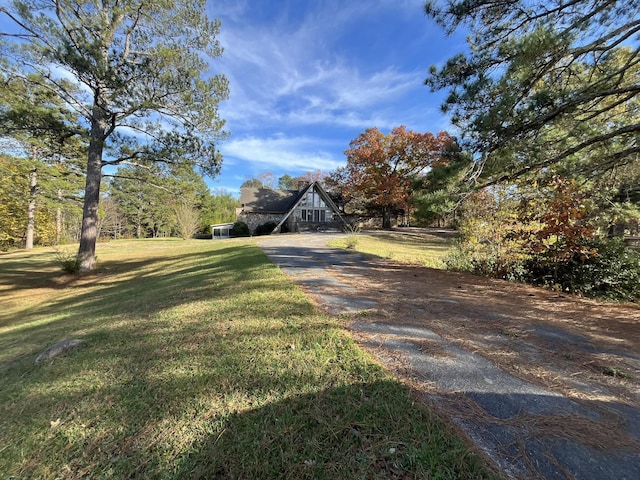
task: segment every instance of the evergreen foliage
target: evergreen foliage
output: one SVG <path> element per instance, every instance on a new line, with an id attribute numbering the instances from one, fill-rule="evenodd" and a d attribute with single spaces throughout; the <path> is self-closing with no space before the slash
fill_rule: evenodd
<path id="1" fill-rule="evenodd" d="M 79 177 L 68 171 L 65 164 L 48 163 L 43 161 L 0 155 L 0 250 L 4 250 L 25 247 L 28 228 L 28 210 L 30 202 L 35 198 L 36 202 L 33 220 L 33 245 L 56 245 L 77 239 L 77 233 L 81 211 L 77 181 Z M 34 171 L 38 173 L 38 180 L 35 188 L 30 187 L 30 177 Z"/>
<path id="2" fill-rule="evenodd" d="M 0 45 L 0 70 L 9 78 L 38 78 L 39 85 L 52 92 L 80 116 L 76 132 L 85 136 L 88 147 L 86 159 L 86 176 L 82 227 L 78 254 L 82 270 L 93 269 L 99 225 L 99 203 L 103 167 L 125 163 L 158 162 L 170 165 L 185 164 L 210 176 L 218 173 L 222 159 L 216 144 L 223 136 L 223 122 L 218 115 L 218 103 L 228 96 L 227 79 L 221 75 L 203 76 L 212 69 L 208 60 L 219 56 L 222 50 L 216 38 L 220 28 L 220 21 L 207 19 L 205 0 L 148 1 L 110 0 L 97 3 L 92 1 L 14 0 L 0 7 L 0 14 L 12 24 L 10 32 L 0 32 L 8 41 Z M 64 82 L 61 77 L 75 80 Z"/>
<path id="3" fill-rule="evenodd" d="M 233 224 L 233 226 L 231 230 L 231 236 L 236 237 L 248 237 L 252 234 L 250 234 L 250 230 L 247 224 L 241 221 L 238 221 Z"/>
<path id="4" fill-rule="evenodd" d="M 562 290 L 591 297 L 635 302 L 640 301 L 640 252 L 627 247 L 621 239 L 594 238 L 582 246 L 595 253 L 586 258 L 582 255 L 576 254 L 556 264 L 550 264 L 546 258 L 533 257 L 525 262 L 523 280 L 529 283 L 558 288 Z"/>
<path id="5" fill-rule="evenodd" d="M 423 176 L 419 176 L 414 179 L 413 192 L 411 203 L 413 207 L 413 216 L 418 225 L 427 226 L 435 223 L 439 226 L 454 226 L 455 211 L 461 198 L 460 184 L 473 160 L 468 152 L 461 151 L 458 143 L 453 143 L 443 151 L 443 160 L 436 164 Z"/>
<path id="6" fill-rule="evenodd" d="M 229 223 L 235 221 L 236 217 L 236 208 L 239 207 L 239 201 L 235 197 L 228 193 L 220 192 L 206 197 L 201 213 L 202 217 L 203 233 L 211 233 L 210 228 L 211 224 Z"/>
<path id="7" fill-rule="evenodd" d="M 277 223 L 272 221 L 269 221 L 264 223 L 257 226 L 254 233 L 257 236 L 266 235 L 270 235 L 273 231 L 277 225 Z"/>
<path id="8" fill-rule="evenodd" d="M 74 275 L 78 274 L 80 271 L 80 267 L 79 260 L 77 256 L 68 252 L 60 251 L 56 251 L 55 257 L 58 264 L 59 264 L 62 271 L 67 274 Z"/>
<path id="9" fill-rule="evenodd" d="M 286 174 L 278 178 L 278 189 L 281 190 L 292 190 L 296 188 L 295 179 L 288 174 Z"/>
<path id="10" fill-rule="evenodd" d="M 241 184 L 240 188 L 265 188 L 265 186 L 262 180 L 257 178 L 251 178 L 246 180 Z"/>
<path id="11" fill-rule="evenodd" d="M 466 147 L 478 157 L 470 179 L 482 176 L 484 185 L 513 179 L 554 167 L 566 161 L 572 162 L 572 169 L 591 176 L 635 161 L 639 152 L 640 112 L 640 52 L 637 41 L 640 30 L 640 4 L 623 0 L 555 0 L 548 2 L 473 0 L 449 0 L 445 2 L 429 1 L 425 11 L 449 32 L 462 28 L 469 29 L 469 53 L 453 56 L 442 68 L 432 67 L 427 83 L 433 90 L 446 89 L 450 92 L 442 109 L 452 114 L 453 123 L 463 130 Z"/>
<path id="12" fill-rule="evenodd" d="M 115 203 L 115 210 L 108 212 L 121 218 L 121 236 L 139 238 L 177 236 L 189 238 L 198 231 L 204 231 L 210 225 L 204 215 L 212 206 L 208 187 L 200 175 L 187 165 L 166 165 L 151 163 L 145 163 L 133 166 L 120 166 L 109 182 L 108 189 L 109 198 Z M 195 217 L 190 219 L 188 224 L 194 223 L 197 218 L 196 226 L 185 228 L 184 218 L 192 216 L 186 213 L 192 209 Z"/>
<path id="13" fill-rule="evenodd" d="M 83 171 L 81 157 L 86 155 L 86 145 L 75 135 L 79 132 L 73 125 L 78 119 L 63 101 L 50 90 L 39 85 L 43 78 L 33 74 L 26 78 L 6 77 L 0 71 L 0 140 L 5 148 L 13 153 L 12 157 L 5 157 L 5 161 L 15 164 L 6 173 L 15 184 L 21 195 L 17 203 L 10 203 L 15 222 L 22 230 L 17 232 L 12 229 L 5 231 L 5 236 L 12 236 L 11 244 L 29 249 L 38 244 L 57 244 L 64 240 L 64 220 L 75 217 L 76 203 L 81 197 Z"/>

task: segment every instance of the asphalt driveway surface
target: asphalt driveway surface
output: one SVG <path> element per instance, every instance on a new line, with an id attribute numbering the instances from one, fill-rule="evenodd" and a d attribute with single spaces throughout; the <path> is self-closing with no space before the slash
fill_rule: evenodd
<path id="1" fill-rule="evenodd" d="M 640 480 L 640 350 L 640 308 L 601 304 L 522 286 L 462 274 L 394 264 L 385 260 L 327 247 L 327 242 L 342 235 L 324 233 L 279 235 L 260 238 L 257 243 L 271 259 L 313 298 L 319 307 L 330 314 L 343 316 L 355 338 L 389 369 L 413 387 L 418 397 L 448 417 L 492 461 L 511 478 Z"/>

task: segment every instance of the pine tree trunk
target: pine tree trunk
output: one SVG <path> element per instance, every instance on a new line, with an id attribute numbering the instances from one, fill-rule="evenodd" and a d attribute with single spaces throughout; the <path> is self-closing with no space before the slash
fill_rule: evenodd
<path id="1" fill-rule="evenodd" d="M 106 122 L 100 118 L 104 116 L 97 105 L 94 109 L 94 118 L 92 122 L 88 152 L 88 156 L 83 214 L 78 258 L 81 272 L 91 271 L 95 265 L 95 253 L 98 230 L 98 211 L 100 196 L 100 187 L 102 172 L 102 156 L 104 145 L 103 135 L 106 130 Z"/>
<path id="2" fill-rule="evenodd" d="M 141 238 L 142 234 L 141 216 L 139 209 L 136 215 L 136 238 L 139 239 Z"/>
<path id="3" fill-rule="evenodd" d="M 29 175 L 29 200 L 27 216 L 27 229 L 26 234 L 25 249 L 29 250 L 33 248 L 34 240 L 35 220 L 36 204 L 37 182 L 37 169 L 35 166 Z"/>

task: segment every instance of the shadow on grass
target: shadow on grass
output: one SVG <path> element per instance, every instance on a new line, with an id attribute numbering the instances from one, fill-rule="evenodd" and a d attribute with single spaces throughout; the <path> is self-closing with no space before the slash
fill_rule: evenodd
<path id="1" fill-rule="evenodd" d="M 102 262 L 98 273 L 71 280 L 45 303 L 20 310 L 20 318 L 0 317 L 9 328 L 0 335 L 3 360 L 0 366 L 0 437 L 0 472 L 26 478 L 82 478 L 108 476 L 118 478 L 305 478 L 389 478 L 424 477 L 423 472 L 461 472 L 457 477 L 471 478 L 467 448 L 436 424 L 427 412 L 414 406 L 407 389 L 365 358 L 333 321 L 317 315 L 310 301 L 254 246 L 232 246 L 204 252 L 162 253 L 146 261 Z M 88 342 L 77 350 L 35 366 L 33 359 L 48 344 L 69 336 L 79 336 Z M 15 287 L 29 292 L 33 285 L 26 280 Z"/>
<path id="2" fill-rule="evenodd" d="M 23 288 L 30 288 L 50 285 L 53 280 L 61 275 L 60 264 L 56 261 L 54 252 L 50 250 L 42 250 L 36 252 L 30 251 L 14 252 L 10 252 L 0 256 L 0 286 L 5 286 L 5 291 Z"/>
<path id="3" fill-rule="evenodd" d="M 245 247 L 224 251 L 191 253 L 177 257 L 169 255 L 146 262 L 115 263 L 110 266 L 123 276 L 110 283 L 107 269 L 88 298 L 61 298 L 42 308 L 61 315 L 47 325 L 33 325 L 0 336 L 0 343 L 5 347 L 8 336 L 17 341 L 43 340 L 55 333 L 85 329 L 86 347 L 36 367 L 31 356 L 12 363 L 0 374 L 0 444 L 5 446 L 0 457 L 0 471 L 27 478 L 137 477 L 152 478 L 483 478 L 464 446 L 453 438 L 424 410 L 414 405 L 406 389 L 346 345 L 328 320 L 315 316 L 309 303 L 297 298 L 288 281 L 266 275 L 274 269 L 255 248 Z M 265 309 L 258 296 L 266 285 L 283 296 L 282 304 Z M 183 312 L 178 319 L 168 317 L 167 309 L 193 303 L 193 315 Z M 506 425 L 498 424 L 486 434 L 496 436 Z M 199 305 L 212 297 L 221 301 L 213 305 Z M 523 401 L 535 404 L 541 397 L 531 395 Z"/>
<path id="4" fill-rule="evenodd" d="M 117 478 L 347 478 L 482 478 L 481 469 L 462 443 L 450 435 L 427 411 L 414 405 L 405 386 L 388 378 L 378 366 L 365 360 L 333 323 L 304 308 L 298 317 L 274 319 L 269 312 L 241 322 L 228 317 L 183 319 L 176 323 L 136 317 L 93 331 L 84 347 L 36 367 L 31 358 L 13 362 L 11 368 L 0 371 L 0 379 L 6 387 L 0 394 L 0 443 L 6 446 L 0 461 L 0 470 L 19 477 L 82 478 L 108 475 Z M 240 300 L 234 307 L 243 310 L 249 307 Z"/>
<path id="5" fill-rule="evenodd" d="M 364 478 L 397 479 L 428 478 L 457 479 L 491 478 L 474 455 L 433 417 L 424 410 L 413 405 L 405 388 L 397 382 L 380 380 L 372 382 L 333 387 L 311 394 L 297 395 L 276 403 L 232 414 L 220 422 L 219 431 L 209 435 L 181 460 L 176 470 L 178 478 L 341 479 Z"/>
<path id="6" fill-rule="evenodd" d="M 144 371 L 143 364 L 106 386 L 90 391 L 80 389 L 57 396 L 46 395 L 41 399 L 30 397 L 46 414 L 38 423 L 61 422 L 54 428 L 32 427 L 39 444 L 22 444 L 20 453 L 22 461 L 17 469 L 7 471 L 18 476 L 64 476 L 69 479 L 99 476 L 104 472 L 116 478 L 234 478 L 271 479 L 431 478 L 454 479 L 492 478 L 469 450 L 425 410 L 414 405 L 405 387 L 397 382 L 386 380 L 322 387 L 316 392 L 295 393 L 294 382 L 308 386 L 309 379 L 290 374 L 285 378 L 265 372 L 254 372 L 239 379 L 210 372 L 198 378 L 191 374 L 163 376 L 156 371 Z M 92 363 L 87 351 L 77 354 L 77 361 Z M 241 360 L 226 367 L 242 368 L 244 373 L 250 367 Z M 68 372 L 67 384 L 85 372 Z M 242 403 L 219 402 L 224 395 L 231 398 Z"/>
<path id="7" fill-rule="evenodd" d="M 179 478 L 298 478 L 321 479 L 382 478 L 387 479 L 428 478 L 451 479 L 502 478 L 503 473 L 491 473 L 465 444 L 452 437 L 452 430 L 409 401 L 402 385 L 391 381 L 377 381 L 327 389 L 314 394 L 295 396 L 284 401 L 234 414 L 219 423 L 221 428 L 192 450 L 177 469 Z M 637 421 L 610 429 L 607 424 L 618 415 L 629 418 L 629 407 L 619 402 L 584 402 L 586 409 L 612 412 L 608 417 L 594 420 L 592 416 L 572 415 L 561 409 L 545 415 L 534 415 L 519 411 L 506 418 L 492 416 L 488 411 L 482 424 L 475 425 L 474 438 L 509 478 L 563 480 L 578 478 L 616 479 L 640 477 L 640 459 L 638 455 Z M 537 405 L 541 403 L 553 404 L 555 397 L 532 395 L 478 394 L 485 404 L 497 405 L 516 397 L 518 403 Z M 457 418 L 469 431 L 472 422 L 466 412 Z M 459 395 L 448 394 L 448 401 L 459 403 Z"/>
<path id="8" fill-rule="evenodd" d="M 22 256 L 3 260 L 0 264 L 0 285 L 10 286 L 5 291 L 43 287 L 58 288 L 63 289 L 98 281 L 106 275 L 111 275 L 124 273 L 142 269 L 141 275 L 153 274 L 154 270 L 163 270 L 167 261 L 176 264 L 182 263 L 190 258 L 202 258 L 205 269 L 207 264 L 213 265 L 222 257 L 250 250 L 249 246 L 235 246 L 226 248 L 201 252 L 157 255 L 147 260 L 142 261 L 130 260 L 116 260 L 100 261 L 95 271 L 82 275 L 65 275 L 62 271 L 55 252 L 47 251 L 33 253 L 28 251 Z M 149 272 L 144 268 L 154 265 L 158 266 Z"/>
<path id="9" fill-rule="evenodd" d="M 150 323 L 144 330 L 131 323 L 106 330 L 84 348 L 39 367 L 23 365 L 1 397 L 2 425 L 0 436 L 10 447 L 3 453 L 24 459 L 20 466 L 6 471 L 16 475 L 76 478 L 97 476 L 106 471 L 116 478 L 303 478 L 326 479 L 376 478 L 491 478 L 467 447 L 423 407 L 414 404 L 406 387 L 386 377 L 376 365 L 364 363 L 352 351 L 336 348 L 330 326 L 314 317 L 268 323 L 266 319 L 229 329 L 227 321 L 197 324 L 186 322 L 171 331 L 162 323 Z M 635 454 L 640 424 L 633 411 L 626 444 L 619 428 L 610 431 L 611 420 L 583 414 L 587 409 L 617 411 L 619 416 L 630 414 L 621 403 L 583 402 L 573 412 L 561 396 L 479 393 L 472 396 L 487 418 L 477 434 L 500 453 L 499 461 L 517 473 L 522 467 L 523 451 L 538 463 L 522 477 L 572 478 L 556 468 L 558 462 L 570 471 L 588 474 L 579 478 L 635 478 L 640 468 Z M 504 404 L 527 404 L 559 416 L 556 429 L 552 419 L 519 411 L 488 408 Z M 319 374 L 310 360 L 311 343 L 333 348 L 324 368 Z M 583 445 L 572 442 L 601 422 L 601 435 L 588 437 Z M 573 428 L 566 429 L 567 418 L 574 418 Z M 6 407 L 7 398 L 16 403 L 12 410 Z M 10 429 L 23 422 L 25 431 Z M 461 408 L 462 418 L 470 412 Z M 17 431 L 22 442 L 14 441 Z M 50 421 L 60 425 L 49 428 Z"/>
<path id="10" fill-rule="evenodd" d="M 0 334 L 0 344 L 5 355 L 0 355 L 0 371 L 5 362 L 36 354 L 50 344 L 73 335 L 86 335 L 86 330 L 99 331 L 101 323 L 108 327 L 112 318 L 124 317 L 142 330 L 149 321 L 162 317 L 172 308 L 215 299 L 221 303 L 219 314 L 228 311 L 231 316 L 235 315 L 232 300 L 236 297 L 248 296 L 266 289 L 284 296 L 294 287 L 282 275 L 275 275 L 276 269 L 259 249 L 250 245 L 236 245 L 212 250 L 175 254 L 165 253 L 143 261 L 102 261 L 98 270 L 90 275 L 76 277 L 62 276 L 58 273 L 47 274 L 50 284 L 54 277 L 63 283 L 51 285 L 60 293 L 42 303 L 21 307 L 18 314 L 0 312 L 0 326 L 10 329 Z M 15 276 L 7 275 L 15 290 L 22 290 L 26 296 L 34 286 L 29 275 L 20 275 L 18 268 L 6 267 L 2 269 L 2 276 L 13 271 Z M 305 299 L 301 297 L 273 309 L 272 316 L 293 312 L 311 313 L 313 306 Z M 261 314 L 261 304 L 255 303 L 244 308 Z"/>

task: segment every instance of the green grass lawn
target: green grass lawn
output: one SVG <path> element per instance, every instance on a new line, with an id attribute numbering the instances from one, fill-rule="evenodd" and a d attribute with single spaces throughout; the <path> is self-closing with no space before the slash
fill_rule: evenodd
<path id="1" fill-rule="evenodd" d="M 490 478 L 480 461 L 429 412 L 414 403 L 407 388 L 389 375 L 351 340 L 338 319 L 319 314 L 307 297 L 280 272 L 250 240 L 208 241 L 149 240 L 113 242 L 99 245 L 97 273 L 79 277 L 61 276 L 54 253 L 48 249 L 0 254 L 0 473 L 2 478 L 300 478 Z M 33 359 L 49 345 L 66 338 L 85 339 L 84 346 L 36 365 Z"/>
<path id="2" fill-rule="evenodd" d="M 342 239 L 335 240 L 329 243 L 330 246 L 340 248 L 350 248 L 356 251 L 389 259 L 399 263 L 421 265 L 432 268 L 444 269 L 445 265 L 443 260 L 451 248 L 452 244 L 451 238 L 436 235 L 404 233 L 390 231 L 386 232 L 379 231 L 372 235 L 364 233 L 353 233 Z"/>

